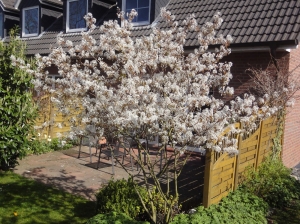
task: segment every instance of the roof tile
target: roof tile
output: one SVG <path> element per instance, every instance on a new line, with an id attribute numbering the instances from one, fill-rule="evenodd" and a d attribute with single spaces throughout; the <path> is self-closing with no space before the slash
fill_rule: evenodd
<path id="1" fill-rule="evenodd" d="M 218 34 L 223 33 L 224 35 L 231 34 L 234 38 L 233 43 L 253 43 L 271 41 L 281 41 L 294 40 L 296 37 L 300 42 L 300 0 L 243 0 L 239 1 L 235 0 L 169 0 L 156 0 L 157 4 L 168 2 L 166 8 L 173 13 L 180 24 L 186 18 L 188 14 L 195 13 L 199 25 L 203 25 L 206 21 L 210 21 L 212 17 L 217 11 L 222 12 L 222 17 L 224 21 Z M 28 52 L 33 52 L 39 50 L 42 52 L 47 52 L 48 47 L 46 43 L 52 44 L 55 43 L 55 36 L 62 31 L 62 17 L 50 29 L 34 41 L 27 40 Z M 132 36 L 136 38 L 145 35 L 149 35 L 151 31 L 151 26 L 135 27 L 132 31 Z M 196 32 L 189 34 L 186 42 L 186 46 L 198 45 Z M 160 17 L 156 19 L 157 27 L 164 28 L 168 27 Z M 74 34 L 65 36 L 77 41 L 81 38 L 79 35 Z M 100 32 L 94 32 L 98 35 Z"/>

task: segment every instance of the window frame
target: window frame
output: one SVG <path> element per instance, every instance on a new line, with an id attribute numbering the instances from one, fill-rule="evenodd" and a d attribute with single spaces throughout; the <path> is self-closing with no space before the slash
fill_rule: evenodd
<path id="1" fill-rule="evenodd" d="M 39 19 L 40 13 L 39 6 L 35 6 L 31 7 L 27 7 L 22 9 L 22 37 L 28 37 L 37 36 L 39 35 L 40 23 L 40 17 Z M 38 17 L 37 31 L 36 33 L 26 34 L 25 31 L 25 12 L 26 10 L 30 10 L 33 9 L 37 9 L 37 19 Z"/>
<path id="2" fill-rule="evenodd" d="M 0 26 L 0 39 L 3 39 L 4 37 L 4 15 L 3 11 L 0 10 L 0 23 L 2 19 L 2 24 Z"/>
<path id="3" fill-rule="evenodd" d="M 152 0 L 149 0 L 149 14 L 148 19 L 149 17 L 148 21 L 136 22 L 132 22 L 133 27 L 134 26 L 138 26 L 149 25 L 151 20 L 151 10 Z M 125 14 L 126 14 L 126 6 L 127 0 L 123 0 L 122 3 L 122 9 Z"/>
<path id="4" fill-rule="evenodd" d="M 70 29 L 69 26 L 69 9 L 70 11 L 69 3 L 71 2 L 75 2 L 80 0 L 67 0 L 66 3 L 67 4 L 66 9 L 66 33 L 74 32 L 78 32 L 85 31 L 87 30 L 87 26 L 86 24 L 84 28 L 80 28 Z M 88 12 L 88 0 L 84 0 L 86 1 L 86 11 L 85 16 Z"/>

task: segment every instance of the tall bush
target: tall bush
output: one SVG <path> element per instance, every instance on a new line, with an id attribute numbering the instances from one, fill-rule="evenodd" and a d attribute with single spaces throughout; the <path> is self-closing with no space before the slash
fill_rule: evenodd
<path id="1" fill-rule="evenodd" d="M 10 39 L 8 43 L 0 42 L 0 169 L 7 169 L 16 165 L 17 163 L 17 159 L 25 156 L 28 145 L 28 136 L 32 129 L 34 120 L 36 116 L 36 109 L 33 100 L 31 91 L 32 85 L 31 81 L 32 79 L 32 75 L 22 69 L 22 67 L 14 66 L 12 55 L 19 58 L 17 59 L 25 61 L 25 46 L 23 42 L 16 37 L 17 29 L 12 29 L 10 32 Z"/>

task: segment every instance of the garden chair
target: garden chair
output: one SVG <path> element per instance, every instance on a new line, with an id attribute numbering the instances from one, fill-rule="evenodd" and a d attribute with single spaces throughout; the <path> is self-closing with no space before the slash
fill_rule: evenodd
<path id="1" fill-rule="evenodd" d="M 79 149 L 78 158 L 80 158 L 81 150 L 82 145 L 84 144 L 85 140 L 87 140 L 87 145 L 89 146 L 90 162 L 91 164 L 92 162 L 92 157 L 91 148 L 94 147 L 97 149 L 98 147 L 98 138 L 96 133 L 96 129 L 94 125 L 87 125 L 84 131 L 84 133 L 78 134 L 79 140 L 80 138 Z M 96 152 L 97 154 L 97 151 Z"/>
<path id="2" fill-rule="evenodd" d="M 99 168 L 99 164 L 101 159 L 101 156 L 107 157 L 107 159 L 111 158 L 112 171 L 113 175 L 115 174 L 114 167 L 114 159 L 117 159 L 118 157 L 122 157 L 122 164 L 124 164 L 124 160 L 125 156 L 130 155 L 130 161 L 132 169 L 133 169 L 133 164 L 131 154 L 131 141 L 121 137 L 117 138 L 119 139 L 106 140 L 106 143 L 104 144 L 100 144 L 98 145 L 100 150 L 98 157 L 97 169 Z"/>

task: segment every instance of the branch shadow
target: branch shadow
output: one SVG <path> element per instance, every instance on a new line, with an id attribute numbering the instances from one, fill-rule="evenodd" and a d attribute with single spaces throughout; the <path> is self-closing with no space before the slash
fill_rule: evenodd
<path id="1" fill-rule="evenodd" d="M 82 198 L 76 198 L 69 193 L 57 189 L 42 183 L 16 176 L 14 176 L 12 181 L 2 184 L 0 184 L 3 194 L 0 194 L 0 207 L 9 214 L 3 214 L 0 218 L 0 223 L 4 224 L 21 223 L 43 223 L 47 224 L 66 223 L 81 223 L 86 220 L 95 215 L 95 202 L 85 200 Z M 37 169 L 32 173 L 39 174 L 39 169 Z M 18 212 L 17 215 L 13 215 L 13 212 Z"/>
<path id="2" fill-rule="evenodd" d="M 25 172 L 21 175 L 27 178 L 30 178 L 43 183 L 49 186 L 52 186 L 61 190 L 71 193 L 75 195 L 81 196 L 88 199 L 89 200 L 94 200 L 94 189 L 88 188 L 84 185 L 84 181 L 82 180 L 77 179 L 76 176 L 68 174 L 65 169 L 60 171 L 60 176 L 58 177 L 52 177 L 45 174 L 44 173 L 42 169 L 46 167 L 36 167 L 38 168 L 31 169 L 30 172 Z"/>
<path id="3" fill-rule="evenodd" d="M 177 181 L 178 186 L 179 202 L 182 211 L 187 211 L 192 208 L 198 207 L 202 204 L 203 196 L 204 181 L 205 163 L 205 156 L 195 155 L 197 154 L 192 154 L 188 159 L 182 170 L 182 171 Z M 172 174 L 175 170 L 170 169 L 169 175 L 170 179 L 170 193 L 173 194 L 175 193 L 175 188 L 174 181 L 172 178 Z M 166 175 L 161 176 L 159 180 L 163 191 L 166 192 L 167 190 L 167 179 Z M 138 184 L 142 186 L 146 183 L 142 180 L 143 178 L 142 172 L 135 176 L 139 180 Z M 155 182 L 151 179 L 147 179 L 148 183 L 153 184 Z M 182 156 L 182 161 L 186 156 Z"/>

